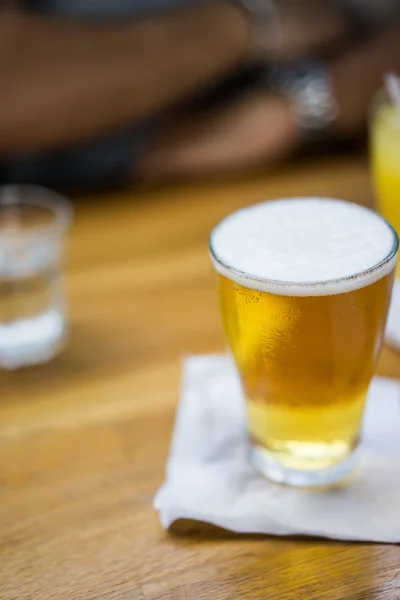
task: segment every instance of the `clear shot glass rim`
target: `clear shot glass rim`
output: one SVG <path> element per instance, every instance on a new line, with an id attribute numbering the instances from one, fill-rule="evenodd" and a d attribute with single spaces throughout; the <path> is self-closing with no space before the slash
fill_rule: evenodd
<path id="1" fill-rule="evenodd" d="M 0 211 L 6 208 L 19 207 L 31 207 L 44 210 L 53 215 L 51 222 L 42 225 L 33 230 L 25 229 L 16 229 L 5 232 L 0 230 L 1 237 L 10 239 L 21 236 L 34 239 L 42 237 L 50 237 L 56 235 L 63 235 L 69 228 L 73 218 L 73 208 L 71 203 L 64 195 L 46 187 L 32 184 L 8 184 L 0 186 Z"/>

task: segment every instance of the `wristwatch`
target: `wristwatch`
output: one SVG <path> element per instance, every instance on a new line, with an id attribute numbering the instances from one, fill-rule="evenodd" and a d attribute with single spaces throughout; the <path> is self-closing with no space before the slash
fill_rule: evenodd
<path id="1" fill-rule="evenodd" d="M 266 82 L 269 88 L 284 96 L 290 104 L 292 116 L 297 125 L 313 138 L 320 138 L 336 119 L 339 112 L 339 107 L 336 99 L 332 77 L 323 64 L 315 61 L 302 61 L 298 63 L 273 66 L 266 70 Z"/>

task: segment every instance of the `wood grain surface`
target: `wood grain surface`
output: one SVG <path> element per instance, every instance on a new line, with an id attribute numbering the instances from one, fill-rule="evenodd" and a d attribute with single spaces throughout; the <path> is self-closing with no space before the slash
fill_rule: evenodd
<path id="1" fill-rule="evenodd" d="M 262 199 L 303 194 L 330 195 L 369 204 L 371 200 L 367 169 L 362 159 L 332 159 L 288 167 L 279 173 L 242 180 L 127 191 L 99 197 L 78 199 L 67 260 L 68 288 L 71 310 L 71 340 L 63 354 L 45 367 L 0 374 L 0 596 L 1 600 L 140 600 L 263 599 L 394 600 L 400 598 L 400 552 L 397 546 L 232 535 L 197 523 L 177 523 L 169 534 L 162 530 L 151 500 L 163 477 L 178 396 L 181 356 L 187 354 L 222 350 L 223 343 L 207 250 L 207 235 L 214 224 L 229 211 Z M 385 348 L 380 364 L 379 373 L 396 377 L 400 374 L 400 356 Z"/>

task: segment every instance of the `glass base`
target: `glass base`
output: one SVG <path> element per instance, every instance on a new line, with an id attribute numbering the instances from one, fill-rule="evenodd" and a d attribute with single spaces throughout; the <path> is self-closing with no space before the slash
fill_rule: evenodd
<path id="1" fill-rule="evenodd" d="M 348 476 L 354 469 L 357 463 L 357 451 L 354 451 L 346 460 L 327 468 L 322 469 L 308 470 L 293 469 L 283 466 L 278 462 L 273 454 L 266 449 L 256 445 L 251 445 L 250 461 L 253 467 L 261 474 L 267 478 L 275 482 L 297 487 L 317 487 L 331 485 L 339 482 Z"/>
<path id="2" fill-rule="evenodd" d="M 64 317 L 59 311 L 51 310 L 29 319 L 21 319 L 10 323 L 6 325 L 0 324 L 0 369 L 11 370 L 43 363 L 50 360 L 61 351 L 65 344 L 66 330 Z"/>

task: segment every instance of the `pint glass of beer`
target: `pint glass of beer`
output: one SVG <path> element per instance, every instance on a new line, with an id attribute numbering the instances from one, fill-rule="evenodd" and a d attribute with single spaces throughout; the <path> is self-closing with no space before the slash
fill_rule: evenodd
<path id="1" fill-rule="evenodd" d="M 326 485 L 340 480 L 351 471 L 355 463 L 366 396 L 382 344 L 397 258 L 398 237 L 391 225 L 373 211 L 345 201 L 323 198 L 294 198 L 261 203 L 235 212 L 217 225 L 210 237 L 211 258 L 217 273 L 222 318 L 227 338 L 240 375 L 247 408 L 252 464 L 271 480 L 300 486 Z"/>
<path id="2" fill-rule="evenodd" d="M 370 128 L 370 139 L 373 177 L 377 198 L 379 211 L 392 223 L 396 230 L 400 232 L 400 108 L 390 101 L 385 90 L 381 90 L 377 95 L 373 110 Z M 397 267 L 396 278 L 400 278 L 400 262 Z"/>

